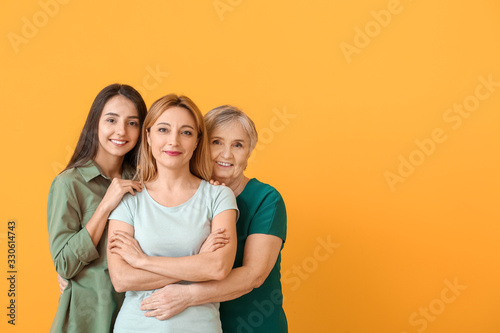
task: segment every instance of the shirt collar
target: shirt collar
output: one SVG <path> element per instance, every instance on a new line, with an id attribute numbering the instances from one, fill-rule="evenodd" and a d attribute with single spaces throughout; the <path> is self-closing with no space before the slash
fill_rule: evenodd
<path id="1" fill-rule="evenodd" d="M 93 179 L 100 175 L 101 176 L 107 179 L 108 177 L 105 176 L 99 169 L 93 160 L 90 160 L 82 166 L 77 168 L 83 178 L 86 182 L 88 182 Z"/>

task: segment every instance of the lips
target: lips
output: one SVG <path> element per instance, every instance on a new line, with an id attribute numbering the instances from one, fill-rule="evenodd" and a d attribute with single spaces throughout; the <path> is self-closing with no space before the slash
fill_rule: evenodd
<path id="1" fill-rule="evenodd" d="M 216 164 L 221 165 L 219 166 L 228 167 L 233 165 L 230 163 L 216 161 Z"/>
<path id="2" fill-rule="evenodd" d="M 177 156 L 181 154 L 181 152 L 177 151 L 165 151 L 166 154 L 170 156 Z"/>

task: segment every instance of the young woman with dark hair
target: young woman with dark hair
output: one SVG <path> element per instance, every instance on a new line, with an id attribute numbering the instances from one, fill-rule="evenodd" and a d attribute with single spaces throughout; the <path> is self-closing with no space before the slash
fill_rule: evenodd
<path id="1" fill-rule="evenodd" d="M 112 84 L 101 90 L 94 100 L 72 157 L 66 168 L 52 182 L 48 198 L 47 215 L 50 251 L 57 273 L 68 282 L 60 297 L 57 311 L 50 332 L 111 332 L 124 296 L 113 289 L 108 272 L 106 256 L 107 235 L 107 221 L 110 213 L 118 204 L 125 193 L 134 194 L 142 189 L 140 182 L 131 180 L 135 173 L 142 125 L 147 112 L 146 105 L 138 92 L 128 85 Z"/>

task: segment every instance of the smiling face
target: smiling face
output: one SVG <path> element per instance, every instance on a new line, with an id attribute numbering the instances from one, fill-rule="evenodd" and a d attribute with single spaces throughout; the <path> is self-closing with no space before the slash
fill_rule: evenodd
<path id="1" fill-rule="evenodd" d="M 122 157 L 135 147 L 139 137 L 140 131 L 139 115 L 134 103 L 124 96 L 116 95 L 108 100 L 104 107 L 99 120 L 98 133 L 99 146 L 97 152 L 97 159 L 106 159 L 110 157 Z"/>
<path id="2" fill-rule="evenodd" d="M 158 168 L 161 166 L 172 169 L 185 168 L 189 169 L 189 163 L 197 145 L 198 140 L 197 135 L 197 128 L 195 120 L 192 114 L 185 108 L 176 106 L 165 110 L 151 127 L 147 133 L 147 141 L 151 148 L 152 154 L 156 161 Z"/>
<path id="3" fill-rule="evenodd" d="M 213 178 L 217 180 L 225 182 L 226 184 L 231 183 L 235 180 L 243 176 L 243 172 L 247 165 L 250 152 L 250 139 L 247 133 L 238 121 L 233 121 L 226 125 L 219 127 L 213 129 L 209 138 L 209 142 L 213 164 Z"/>

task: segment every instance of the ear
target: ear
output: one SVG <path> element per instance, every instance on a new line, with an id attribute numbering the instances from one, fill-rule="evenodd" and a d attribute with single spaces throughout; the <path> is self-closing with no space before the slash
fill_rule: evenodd
<path id="1" fill-rule="evenodd" d="M 150 131 L 148 130 L 146 130 L 147 138 L 147 142 L 149 146 L 151 146 L 150 135 Z"/>

